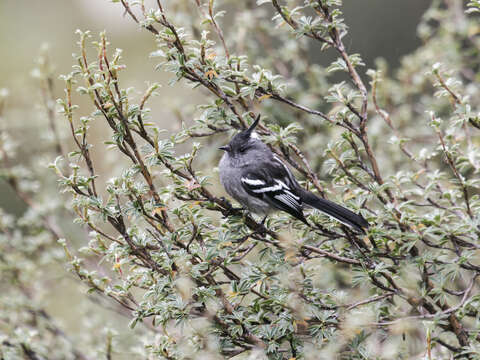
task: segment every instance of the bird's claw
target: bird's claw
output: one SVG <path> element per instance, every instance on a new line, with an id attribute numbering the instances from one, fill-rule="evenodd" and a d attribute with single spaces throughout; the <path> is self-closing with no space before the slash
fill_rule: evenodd
<path id="1" fill-rule="evenodd" d="M 233 206 L 230 201 L 226 199 L 226 198 L 222 196 L 222 197 L 219 198 L 219 199 L 222 204 L 223 205 L 227 207 L 228 208 L 232 208 Z"/>
<path id="2" fill-rule="evenodd" d="M 241 207 L 237 208 L 232 205 L 230 201 L 228 201 L 225 197 L 221 197 L 220 200 L 226 205 L 226 209 L 224 213 L 223 214 L 223 218 L 226 218 L 236 212 L 245 210 L 245 208 Z"/>
<path id="3" fill-rule="evenodd" d="M 257 231 L 260 235 L 264 235 L 267 234 L 268 230 L 266 226 L 265 225 L 265 221 L 266 223 L 267 216 L 265 216 L 260 223 L 257 223 Z"/>

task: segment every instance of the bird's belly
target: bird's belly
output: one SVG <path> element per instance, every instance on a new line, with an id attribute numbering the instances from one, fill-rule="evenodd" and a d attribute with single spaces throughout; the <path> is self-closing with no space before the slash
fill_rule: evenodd
<path id="1" fill-rule="evenodd" d="M 262 200 L 249 195 L 244 191 L 243 191 L 235 195 L 230 195 L 233 197 L 244 207 L 245 207 L 250 211 L 256 214 L 263 215 L 267 215 L 272 211 L 272 207 L 266 202 Z"/>
<path id="2" fill-rule="evenodd" d="M 249 195 L 243 187 L 241 180 L 236 171 L 233 171 L 227 167 L 223 167 L 221 162 L 220 165 L 220 180 L 225 189 L 227 193 L 237 201 L 244 207 L 250 211 L 257 214 L 265 215 L 271 212 L 272 208 L 268 203 L 258 198 Z"/>

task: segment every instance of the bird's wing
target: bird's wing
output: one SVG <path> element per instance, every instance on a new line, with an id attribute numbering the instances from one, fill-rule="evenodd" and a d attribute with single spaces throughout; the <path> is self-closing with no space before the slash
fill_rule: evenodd
<path id="1" fill-rule="evenodd" d="M 274 159 L 264 164 L 257 164 L 245 167 L 242 172 L 241 181 L 243 188 L 252 196 L 254 196 L 268 203 L 277 209 L 285 211 L 306 223 L 302 210 L 302 202 L 301 198 L 297 192 L 298 185 L 287 167 L 278 159 Z"/>

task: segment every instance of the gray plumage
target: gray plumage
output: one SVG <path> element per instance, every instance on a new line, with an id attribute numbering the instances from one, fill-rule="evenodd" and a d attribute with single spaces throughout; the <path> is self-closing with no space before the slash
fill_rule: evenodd
<path id="1" fill-rule="evenodd" d="M 308 225 L 303 213 L 305 206 L 313 207 L 334 218 L 344 224 L 359 231 L 364 232 L 364 228 L 368 228 L 368 222 L 361 216 L 331 201 L 321 198 L 310 192 L 303 189 L 296 180 L 287 165 L 264 144 L 253 130 L 259 124 L 259 116 L 256 121 L 246 130 L 239 133 L 232 138 L 229 144 L 220 148 L 225 151 L 221 159 L 219 166 L 221 182 L 228 194 L 238 201 L 241 205 L 258 214 L 267 215 L 274 211 L 282 210 L 287 212 Z"/>

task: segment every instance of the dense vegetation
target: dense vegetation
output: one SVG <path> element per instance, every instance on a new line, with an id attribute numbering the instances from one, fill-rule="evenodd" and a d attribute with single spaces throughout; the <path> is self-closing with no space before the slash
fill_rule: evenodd
<path id="1" fill-rule="evenodd" d="M 98 327 L 81 336 L 64 333 L 42 306 L 42 269 L 54 262 L 64 262 L 77 279 L 86 284 L 94 300 L 130 318 L 132 345 L 126 358 L 165 359 L 333 359 L 480 358 L 479 311 L 480 235 L 480 114 L 479 1 L 471 1 L 465 9 L 460 1 L 434 1 L 417 29 L 423 45 L 402 60 L 400 68 L 392 74 L 384 60 L 378 60 L 375 69 L 365 69 L 360 54 L 349 54 L 344 42 L 349 27 L 343 21 L 341 0 L 274 1 L 179 1 L 165 8 L 159 0 L 150 8 L 141 1 L 117 0 L 129 21 L 135 22 L 157 41 L 158 71 L 171 72 L 171 85 L 180 82 L 192 85 L 188 92 L 201 92 L 205 100 L 191 119 L 181 119 L 181 129 L 171 134 L 160 128 L 148 107 L 161 83 L 152 83 L 144 89 L 123 88 L 121 50 L 113 50 L 104 32 L 97 36 L 78 30 L 79 46 L 72 72 L 62 76 L 66 94 L 56 102 L 52 87 L 57 77 L 45 52 L 40 57 L 34 74 L 40 86 L 50 138 L 42 151 L 3 130 L 0 134 L 0 176 L 25 204 L 25 212 L 16 216 L 3 209 L 0 214 L 0 350 L 1 359 L 84 359 L 122 356 L 122 344 L 114 343 L 114 329 L 102 334 Z M 218 185 L 218 147 L 237 131 L 246 128 L 259 113 L 263 116 L 258 132 L 272 150 L 295 170 L 304 187 L 361 213 L 371 223 L 366 235 L 356 233 L 316 211 L 309 212 L 310 227 L 284 213 L 274 214 L 262 225 L 260 219 L 232 204 Z M 335 53 L 338 59 L 325 68 L 309 60 L 311 50 Z M 115 172 L 102 173 L 101 154 L 107 153 L 117 164 Z M 79 248 L 67 234 L 88 229 Z M 92 128 L 108 126 L 109 138 L 91 136 Z M 0 94 L 0 117 L 5 104 L 6 92 Z M 70 137 L 63 139 L 61 129 L 69 129 Z"/>

